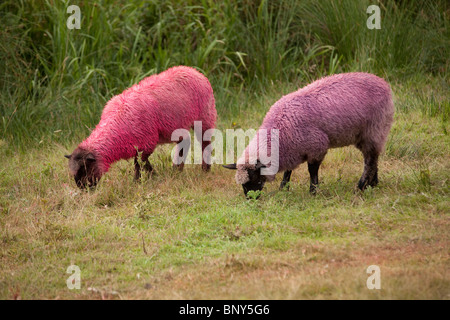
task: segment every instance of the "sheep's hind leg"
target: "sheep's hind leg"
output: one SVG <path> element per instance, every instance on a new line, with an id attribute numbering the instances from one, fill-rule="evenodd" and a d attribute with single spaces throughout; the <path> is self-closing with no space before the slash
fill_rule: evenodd
<path id="1" fill-rule="evenodd" d="M 202 138 L 203 137 L 204 140 L 206 130 L 208 129 L 203 128 L 202 130 L 202 137 L 197 137 L 198 141 L 202 143 L 202 170 L 205 172 L 209 172 L 211 168 L 211 156 L 212 158 L 211 152 L 211 148 L 207 148 L 211 143 L 211 141 L 205 140 L 207 141 L 202 140 Z"/>
<path id="2" fill-rule="evenodd" d="M 375 187 L 378 183 L 378 168 L 377 170 L 379 153 L 374 149 L 364 152 L 363 150 L 364 160 L 364 170 L 362 175 L 358 183 L 358 189 L 363 190 L 368 186 Z"/>
<path id="3" fill-rule="evenodd" d="M 318 175 L 318 171 L 322 160 L 320 161 L 316 161 L 308 162 L 308 169 L 310 176 L 310 193 L 312 194 L 316 194 L 317 189 L 316 191 L 318 185 L 319 185 Z"/>
<path id="4" fill-rule="evenodd" d="M 209 141 L 206 141 L 202 142 L 202 153 L 203 157 L 202 162 L 202 170 L 205 172 L 209 172 L 211 168 L 211 154 L 207 151 L 209 153 L 205 153 L 205 152 L 206 147 L 210 145 L 212 143 Z M 206 159 L 204 158 L 206 155 Z"/>
<path id="5" fill-rule="evenodd" d="M 280 185 L 280 190 L 284 190 L 282 189 L 286 188 L 286 190 L 289 190 L 289 184 L 291 176 L 292 170 L 286 170 L 284 173 L 283 179 Z"/>
<path id="6" fill-rule="evenodd" d="M 181 147 L 180 144 L 182 140 L 181 140 L 177 143 L 175 152 L 178 154 L 178 160 L 179 164 L 173 163 L 173 167 L 174 169 L 178 169 L 180 172 L 183 171 L 186 158 L 187 154 L 185 156 L 184 152 L 184 148 Z"/>

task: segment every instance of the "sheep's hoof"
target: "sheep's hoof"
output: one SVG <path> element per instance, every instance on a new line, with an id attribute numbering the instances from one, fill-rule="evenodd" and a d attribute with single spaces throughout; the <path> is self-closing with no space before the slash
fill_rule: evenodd
<path id="1" fill-rule="evenodd" d="M 366 180 L 361 180 L 359 181 L 357 186 L 359 190 L 364 191 L 368 186 L 373 187 L 375 187 L 378 183 L 378 179 L 374 180 L 370 182 L 369 183 L 368 179 L 364 179 Z"/>
<path id="2" fill-rule="evenodd" d="M 318 186 L 316 185 L 310 185 L 310 194 L 314 196 L 318 193 L 317 192 Z"/>
<path id="3" fill-rule="evenodd" d="M 279 190 L 281 191 L 286 190 L 284 191 L 289 191 L 290 189 L 290 183 L 283 183 L 283 181 L 280 185 Z"/>
<path id="4" fill-rule="evenodd" d="M 157 173 L 153 170 L 149 172 L 146 172 L 145 174 L 147 178 L 152 178 L 157 176 Z M 137 182 L 141 182 L 142 180 L 142 175 L 140 174 L 135 174 L 134 179 Z"/>
<path id="5" fill-rule="evenodd" d="M 184 163 L 177 165 L 174 164 L 172 167 L 174 171 L 182 172 L 184 168 Z"/>
<path id="6" fill-rule="evenodd" d="M 361 178 L 358 183 L 358 188 L 362 191 L 363 191 L 369 186 L 373 187 L 377 186 L 379 182 L 378 180 L 378 176 L 375 172 L 375 175 L 371 178 Z"/>

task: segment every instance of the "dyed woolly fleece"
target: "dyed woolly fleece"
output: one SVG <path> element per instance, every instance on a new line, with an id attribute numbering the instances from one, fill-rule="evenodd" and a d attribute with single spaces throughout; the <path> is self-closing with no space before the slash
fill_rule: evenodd
<path id="1" fill-rule="evenodd" d="M 310 162 L 322 160 L 329 148 L 336 148 L 355 144 L 363 152 L 382 153 L 393 120 L 394 110 L 390 86 L 382 79 L 372 74 L 366 73 L 344 73 L 325 77 L 281 98 L 270 109 L 266 115 L 260 128 L 269 131 L 273 129 L 279 129 L 279 152 L 278 171 L 292 170 L 305 161 Z M 260 159 L 259 152 L 263 145 L 270 154 L 271 150 L 270 132 L 266 139 L 259 139 L 259 131 L 252 140 L 237 163 L 236 183 L 242 184 L 249 180 L 247 170 L 253 168 L 256 161 Z M 268 181 L 274 180 L 275 174 L 266 176 Z"/>
<path id="2" fill-rule="evenodd" d="M 128 159 L 136 156 L 136 149 L 143 153 L 143 157 L 152 153 L 158 144 L 170 143 L 172 132 L 177 129 L 191 129 L 195 121 L 201 121 L 203 132 L 210 128 L 214 128 L 217 116 L 214 97 L 212 88 L 207 78 L 199 72 L 192 68 L 178 65 L 159 74 L 148 77 L 110 100 L 105 106 L 99 123 L 88 138 L 80 144 L 79 148 L 93 153 L 98 161 L 101 173 L 107 172 L 113 162 L 122 159 Z"/>

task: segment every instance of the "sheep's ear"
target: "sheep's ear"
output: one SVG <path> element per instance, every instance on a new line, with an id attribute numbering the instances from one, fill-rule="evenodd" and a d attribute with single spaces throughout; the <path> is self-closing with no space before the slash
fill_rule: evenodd
<path id="1" fill-rule="evenodd" d="M 71 157 L 71 155 L 64 155 L 65 158 L 70 159 Z"/>
<path id="2" fill-rule="evenodd" d="M 258 161 L 255 168 L 257 170 L 262 168 L 266 168 L 267 166 L 263 164 L 258 160 Z"/>
<path id="3" fill-rule="evenodd" d="M 236 163 L 232 164 L 226 165 L 222 165 L 224 168 L 229 169 L 236 170 L 237 168 Z"/>
<path id="4" fill-rule="evenodd" d="M 87 153 L 86 160 L 95 161 L 96 160 L 94 155 L 91 153 L 89 153 L 88 155 Z"/>

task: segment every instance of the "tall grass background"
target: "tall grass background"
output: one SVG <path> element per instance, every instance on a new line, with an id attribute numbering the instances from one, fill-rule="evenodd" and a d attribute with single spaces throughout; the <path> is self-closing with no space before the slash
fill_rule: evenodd
<path id="1" fill-rule="evenodd" d="M 404 90 L 419 90 L 422 85 L 438 86 L 443 93 L 448 95 L 449 80 L 448 76 L 450 39 L 449 16 L 450 10 L 447 1 L 403 1 L 305 0 L 253 1 L 249 0 L 157 1 L 115 1 L 5 0 L 0 5 L 0 139 L 19 151 L 25 147 L 77 141 L 88 134 L 98 121 L 104 104 L 112 97 L 143 78 L 176 65 L 194 66 L 208 76 L 214 88 L 220 120 L 225 122 L 244 117 L 249 100 L 258 98 L 269 88 L 275 87 L 282 94 L 325 75 L 350 71 L 368 71 L 405 85 Z M 419 96 L 426 100 L 426 113 L 432 116 L 440 115 L 446 119 L 449 111 L 449 104 L 433 103 L 436 99 L 425 94 Z M 370 30 L 366 27 L 367 7 L 376 3 L 381 9 L 381 30 Z M 66 22 L 70 14 L 66 12 L 68 5 L 77 4 L 81 10 L 81 29 L 67 29 Z M 399 104 L 405 110 L 415 106 Z"/>

